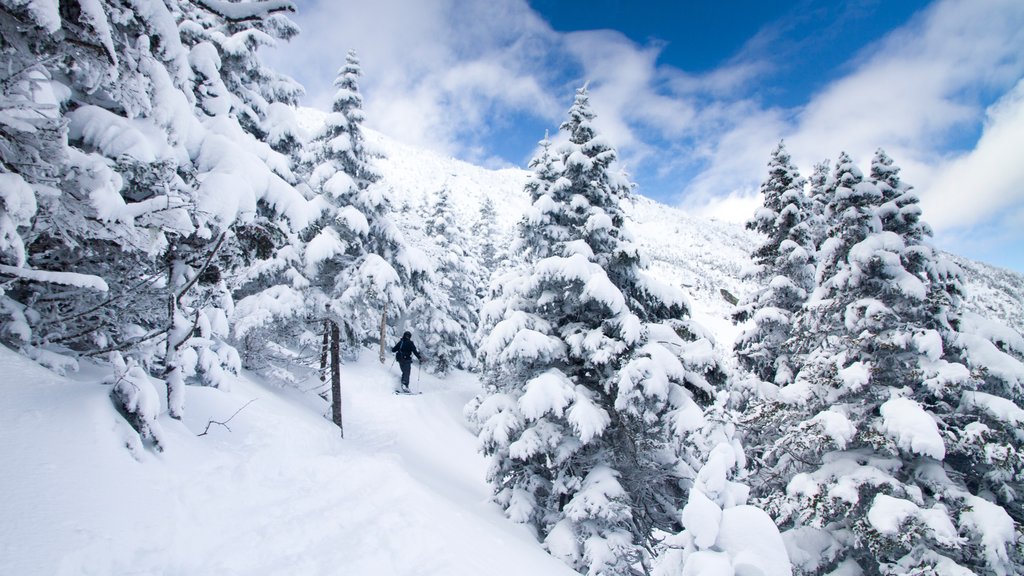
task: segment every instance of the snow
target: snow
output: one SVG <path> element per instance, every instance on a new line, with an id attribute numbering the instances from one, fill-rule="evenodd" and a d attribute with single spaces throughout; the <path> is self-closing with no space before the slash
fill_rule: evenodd
<path id="1" fill-rule="evenodd" d="M 752 575 L 771 576 L 791 576 L 792 570 L 787 551 L 777 527 L 768 514 L 755 506 L 743 505 L 725 509 L 722 514 L 717 546 L 730 557 L 734 573 L 738 576 Z"/>
<path id="2" fill-rule="evenodd" d="M 311 274 L 315 272 L 317 265 L 332 258 L 337 255 L 345 252 L 345 246 L 342 242 L 336 230 L 330 227 L 326 227 L 306 244 L 305 256 L 307 271 Z"/>
<path id="3" fill-rule="evenodd" d="M 24 5 L 28 5 L 28 12 L 37 25 L 48 32 L 52 33 L 60 29 L 61 25 L 58 4 L 57 0 L 24 0 L 20 1 L 15 0 L 9 4 L 15 6 Z"/>
<path id="4" fill-rule="evenodd" d="M 18 267 L 0 264 L 0 274 L 29 280 L 37 282 L 44 282 L 86 288 L 103 292 L 108 291 L 109 287 L 103 279 L 97 276 L 72 272 L 50 271 Z"/>
<path id="5" fill-rule="evenodd" d="M 998 321 L 983 317 L 976 313 L 966 312 L 961 315 L 961 331 L 975 335 L 994 343 L 1002 345 L 1011 350 L 1024 354 L 1024 337 L 1011 328 Z"/>
<path id="6" fill-rule="evenodd" d="M 888 536 L 897 536 L 905 527 L 905 523 L 911 520 L 918 520 L 928 529 L 932 537 L 943 546 L 958 546 L 960 542 L 957 531 L 944 506 L 937 504 L 931 509 L 920 508 L 916 503 L 900 498 L 896 498 L 886 494 L 876 494 L 867 515 L 869 523 L 882 534 Z"/>
<path id="7" fill-rule="evenodd" d="M 608 413 L 590 397 L 594 394 L 581 385 L 576 385 L 575 390 L 575 399 L 566 416 L 581 441 L 585 444 L 595 437 L 601 434 L 610 423 L 611 419 Z"/>
<path id="8" fill-rule="evenodd" d="M 859 361 L 837 371 L 838 375 L 846 388 L 856 391 L 867 385 L 870 379 L 870 365 Z"/>
<path id="9" fill-rule="evenodd" d="M 913 340 L 917 349 L 925 355 L 927 359 L 933 362 L 938 361 L 941 357 L 943 353 L 943 346 L 941 336 L 937 330 L 928 330 L 914 335 Z"/>
<path id="10" fill-rule="evenodd" d="M 277 285 L 242 299 L 236 303 L 233 316 L 235 336 L 239 338 L 244 338 L 246 334 L 252 330 L 269 325 L 277 318 L 287 318 L 304 309 L 307 304 L 300 292 L 287 285 Z M 220 331 L 227 327 L 225 322 Z"/>
<path id="11" fill-rule="evenodd" d="M 1024 411 L 1011 400 L 981 392 L 965 391 L 961 399 L 960 410 L 964 411 L 974 409 L 979 409 L 996 419 L 1015 425 L 1024 424 Z"/>
<path id="12" fill-rule="evenodd" d="M 244 2 L 234 3 L 221 0 L 198 0 L 198 3 L 210 10 L 230 20 L 241 20 L 250 19 L 278 11 L 295 12 L 295 4 L 288 0 L 263 0 L 256 2 Z"/>
<path id="13" fill-rule="evenodd" d="M 960 333 L 956 342 L 966 350 L 971 361 L 976 366 L 983 369 L 1006 384 L 1017 393 L 1024 384 L 1024 363 L 999 349 L 995 344 L 983 337 L 974 334 Z"/>
<path id="14" fill-rule="evenodd" d="M 892 438 L 901 449 L 941 460 L 945 458 L 946 451 L 944 442 L 935 419 L 925 411 L 921 405 L 912 399 L 901 397 L 894 397 L 882 404 L 880 410 L 883 420 L 883 430 L 886 435 Z"/>
<path id="15" fill-rule="evenodd" d="M 793 566 L 798 568 L 807 573 L 815 572 L 821 565 L 828 562 L 834 555 L 837 543 L 831 534 L 824 530 L 809 526 L 799 526 L 784 532 L 782 536 L 788 556 Z"/>
<path id="16" fill-rule="evenodd" d="M 424 375 L 412 385 L 425 393 L 411 398 L 392 395 L 398 369 L 388 370 L 371 355 L 342 369 L 346 440 L 324 416 L 328 407 L 316 394 L 267 385 L 250 376 L 233 377 L 231 394 L 212 388 L 188 387 L 189 409 L 182 423 L 160 415 L 164 451 L 125 449 L 127 439 L 138 436 L 112 408 L 109 386 L 99 385 L 110 373 L 87 364 L 73 379 L 59 377 L 0 346 L 0 432 L 5 444 L 5 464 L 0 470 L 0 534 L 0 565 L 9 574 L 190 574 L 194 575 L 301 574 L 574 575 L 572 570 L 544 552 L 528 530 L 505 519 L 500 509 L 489 501 L 485 460 L 476 453 L 476 439 L 462 421 L 462 406 L 479 390 L 475 379 L 459 372 L 443 381 Z M 136 398 L 142 407 L 164 401 L 162 389 Z"/>
<path id="17" fill-rule="evenodd" d="M 68 138 L 75 140 L 80 140 L 102 152 L 107 158 L 117 158 L 124 155 L 145 163 L 151 163 L 161 159 L 174 158 L 174 153 L 166 143 L 166 135 L 145 121 L 128 119 L 114 114 L 105 109 L 91 105 L 85 105 L 68 113 Z"/>
<path id="18" fill-rule="evenodd" d="M 572 383 L 561 371 L 555 368 L 551 368 L 526 383 L 525 391 L 519 400 L 519 409 L 524 416 L 531 419 L 538 419 L 546 414 L 550 413 L 556 416 L 561 416 L 566 407 L 574 400 L 575 394 Z"/>
<path id="19" fill-rule="evenodd" d="M 697 546 L 707 549 L 713 546 L 718 537 L 722 516 L 722 509 L 700 490 L 692 490 L 687 502 L 682 511 L 682 525 L 692 536 Z"/>
<path id="20" fill-rule="evenodd" d="M 819 425 L 822 431 L 826 436 L 830 437 L 839 449 L 845 449 L 847 445 L 854 437 L 856 433 L 856 427 L 845 415 L 835 410 L 832 409 L 819 412 L 811 421 Z"/>
<path id="21" fill-rule="evenodd" d="M 1016 533 L 1014 521 L 1003 508 L 982 498 L 968 494 L 964 496 L 968 507 L 961 514 L 961 523 L 981 534 L 981 540 L 984 547 L 984 553 L 988 562 L 1000 576 L 1014 573 L 1008 557 L 1007 548 L 1013 545 L 1016 540 Z"/>

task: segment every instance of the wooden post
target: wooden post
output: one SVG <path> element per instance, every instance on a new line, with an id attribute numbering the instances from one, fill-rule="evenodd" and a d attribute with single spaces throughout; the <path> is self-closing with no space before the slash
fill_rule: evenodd
<path id="1" fill-rule="evenodd" d="M 320 379 L 322 383 L 326 383 L 327 379 L 328 365 L 328 359 L 330 344 L 330 327 L 332 323 L 328 318 L 323 321 L 323 331 L 321 352 L 320 361 Z"/>
<path id="2" fill-rule="evenodd" d="M 386 330 L 387 308 L 387 303 L 385 300 L 380 325 L 380 344 L 379 359 L 382 364 L 385 364 L 386 344 Z"/>
<path id="3" fill-rule="evenodd" d="M 329 320 L 331 327 L 331 340 L 330 345 L 331 367 L 332 393 L 332 414 L 334 423 L 339 427 L 341 433 L 341 437 L 344 438 L 344 433 L 342 419 L 342 405 L 340 381 L 340 339 L 339 328 L 336 322 Z"/>

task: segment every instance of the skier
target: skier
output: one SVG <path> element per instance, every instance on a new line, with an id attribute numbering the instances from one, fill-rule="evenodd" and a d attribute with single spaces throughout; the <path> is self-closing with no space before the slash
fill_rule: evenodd
<path id="1" fill-rule="evenodd" d="M 406 393 L 410 393 L 409 384 L 411 371 L 412 357 L 414 355 L 422 362 L 422 356 L 411 339 L 411 333 L 407 330 L 403 335 L 401 340 L 391 350 L 396 353 L 396 357 L 401 369 L 401 392 Z"/>

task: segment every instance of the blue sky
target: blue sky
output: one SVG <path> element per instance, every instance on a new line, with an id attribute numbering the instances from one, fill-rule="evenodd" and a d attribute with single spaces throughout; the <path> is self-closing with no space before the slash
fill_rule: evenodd
<path id="1" fill-rule="evenodd" d="M 1019 0 L 909 0 L 670 2 L 630 2 L 614 0 L 375 0 L 300 0 L 294 18 L 304 33 L 271 55 L 272 63 L 307 86 L 307 105 L 326 108 L 332 95 L 331 84 L 348 48 L 357 49 L 364 69 L 363 89 L 368 125 L 396 139 L 486 166 L 525 166 L 545 130 L 556 131 L 572 101 L 575 88 L 588 81 L 598 129 L 615 144 L 640 193 L 700 215 L 741 222 L 752 214 L 770 150 L 783 137 L 801 171 L 808 173 L 814 163 L 847 151 L 865 170 L 875 149 L 882 146 L 903 169 L 903 179 L 916 187 L 940 248 L 1024 272 L 1024 3 Z"/>

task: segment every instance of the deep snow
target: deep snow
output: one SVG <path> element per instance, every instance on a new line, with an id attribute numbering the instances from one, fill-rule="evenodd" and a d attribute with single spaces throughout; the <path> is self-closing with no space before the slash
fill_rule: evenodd
<path id="1" fill-rule="evenodd" d="M 382 366 L 371 353 L 342 369 L 346 439 L 326 417 L 328 406 L 312 388 L 307 392 L 280 388 L 243 376 L 233 381 L 231 392 L 189 386 L 183 423 L 162 416 L 165 452 L 145 451 L 137 461 L 121 440 L 130 430 L 112 406 L 103 370 L 87 365 L 70 377 L 61 377 L 0 346 L 0 439 L 5 461 L 0 473 L 0 573 L 16 575 L 158 574 L 205 575 L 282 574 L 468 575 L 575 574 L 541 549 L 525 527 L 508 522 L 489 498 L 484 459 L 476 452 L 476 438 L 465 426 L 461 410 L 479 386 L 472 376 L 458 373 L 442 381 L 424 373 L 412 384 L 424 394 L 398 397 L 392 393 L 398 367 Z M 210 420 L 224 421 L 251 400 L 225 427 L 215 424 L 201 437 Z"/>

